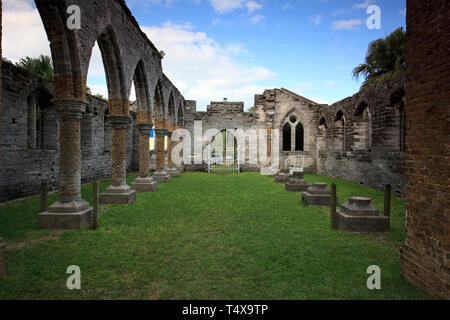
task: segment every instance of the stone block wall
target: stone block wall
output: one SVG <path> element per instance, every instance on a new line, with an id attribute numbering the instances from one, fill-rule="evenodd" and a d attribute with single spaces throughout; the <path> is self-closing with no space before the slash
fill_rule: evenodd
<path id="1" fill-rule="evenodd" d="M 6 62 L 2 66 L 3 75 L 2 112 L 2 133 L 1 137 L 2 161 L 0 180 L 0 202 L 21 197 L 37 194 L 42 180 L 48 180 L 50 189 L 56 189 L 58 184 L 59 160 L 58 156 L 59 144 L 59 126 L 56 112 L 52 107 L 52 100 L 54 93 L 53 83 L 44 79 L 37 75 Z M 96 98 L 87 96 L 88 106 L 81 122 L 82 164 L 82 182 L 88 182 L 108 178 L 111 170 L 111 127 L 105 121 L 105 115 L 108 111 L 108 102 Z M 135 127 L 136 124 L 134 120 L 127 130 L 127 165 L 128 171 L 136 171 L 138 166 L 138 159 L 136 155 L 138 144 Z M 35 124 L 36 146 L 31 146 L 29 140 L 30 132 L 30 126 L 33 122 L 29 120 L 31 115 L 34 120 L 39 113 L 39 120 Z M 29 110 L 35 108 L 39 105 L 39 112 L 30 114 Z M 29 99 L 36 96 L 37 100 Z M 32 105 L 31 101 L 38 101 Z"/>
<path id="2" fill-rule="evenodd" d="M 407 132 L 406 139 L 406 188 L 407 230 L 406 241 L 401 250 L 401 271 L 406 279 L 435 297 L 450 299 L 450 129 L 450 57 L 449 53 L 450 35 L 450 27 L 448 16 L 450 9 L 450 2 L 446 0 L 431 0 L 426 2 L 418 0 L 408 0 L 407 4 L 406 95 Z"/>
<path id="3" fill-rule="evenodd" d="M 383 189 L 386 184 L 391 184 L 393 193 L 398 196 L 403 197 L 405 193 L 405 163 L 404 140 L 405 135 L 404 88 L 404 76 L 399 76 L 375 88 L 362 90 L 353 96 L 345 99 L 323 109 L 317 124 L 317 173 L 325 175 L 339 177 L 360 183 L 374 188 Z"/>

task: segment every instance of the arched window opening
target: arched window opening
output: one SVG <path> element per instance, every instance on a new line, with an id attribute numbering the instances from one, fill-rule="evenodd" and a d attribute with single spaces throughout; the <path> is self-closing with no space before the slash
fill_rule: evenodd
<path id="1" fill-rule="evenodd" d="M 325 144 L 326 126 L 326 122 L 325 118 L 322 118 L 319 122 L 319 124 L 317 132 L 317 150 L 320 151 L 325 150 L 326 148 Z"/>
<path id="2" fill-rule="evenodd" d="M 57 122 L 57 116 L 54 110 L 50 108 L 52 96 L 47 91 L 38 89 L 38 90 L 28 96 L 27 101 L 27 149 L 38 150 L 57 150 L 57 138 L 52 132 L 51 128 L 55 127 Z"/>
<path id="3" fill-rule="evenodd" d="M 291 151 L 291 128 L 290 124 L 286 123 L 283 128 L 283 151 Z"/>
<path id="4" fill-rule="evenodd" d="M 337 115 L 336 116 L 334 124 L 334 150 L 337 151 L 345 151 L 345 116 L 344 116 L 342 111 L 339 111 Z"/>
<path id="5" fill-rule="evenodd" d="M 372 138 L 371 140 L 372 134 L 372 116 L 369 108 L 366 103 L 362 103 L 357 110 L 355 114 L 354 126 L 353 139 L 353 150 L 370 150 L 372 145 Z"/>
<path id="6" fill-rule="evenodd" d="M 298 123 L 296 127 L 295 140 L 295 151 L 304 151 L 304 129 L 302 124 L 300 123 Z"/>

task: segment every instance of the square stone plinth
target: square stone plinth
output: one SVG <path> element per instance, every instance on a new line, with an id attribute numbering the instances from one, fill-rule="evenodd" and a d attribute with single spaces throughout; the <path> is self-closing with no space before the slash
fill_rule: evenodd
<path id="1" fill-rule="evenodd" d="M 302 203 L 308 206 L 329 206 L 331 202 L 331 195 L 323 195 L 313 194 L 308 191 L 302 193 Z"/>
<path id="2" fill-rule="evenodd" d="M 169 183 L 171 178 L 169 174 L 165 171 L 158 171 L 153 175 L 153 179 L 159 183 Z"/>
<path id="3" fill-rule="evenodd" d="M 174 168 L 169 168 L 168 167 L 167 172 L 170 177 L 179 177 L 180 175 L 180 171 L 179 173 L 178 169 Z"/>
<path id="4" fill-rule="evenodd" d="M 363 197 L 351 197 L 349 201 L 343 204 L 340 210 L 337 211 L 339 227 L 341 230 L 351 232 L 386 232 L 390 230 L 390 219 L 379 212 L 371 203 L 371 199 Z"/>
<path id="5" fill-rule="evenodd" d="M 278 183 L 285 183 L 289 182 L 290 176 L 288 172 L 279 171 L 278 174 L 275 175 L 275 182 Z"/>
<path id="6" fill-rule="evenodd" d="M 303 192 L 307 190 L 308 190 L 309 186 L 306 181 L 302 181 L 304 182 L 287 182 L 285 185 L 285 190 L 288 192 Z"/>
<path id="7" fill-rule="evenodd" d="M 260 169 L 261 176 L 262 175 L 263 175 L 271 177 L 276 176 L 274 175 L 278 174 L 278 169 L 277 169 L 270 167 L 264 167 Z"/>
<path id="8" fill-rule="evenodd" d="M 152 178 L 148 177 L 144 178 L 138 177 L 131 186 L 131 190 L 135 190 L 138 192 L 156 192 L 158 188 L 158 182 L 156 181 Z"/>
<path id="9" fill-rule="evenodd" d="M 43 212 L 38 215 L 38 229 L 63 230 L 69 230 L 90 229 L 92 225 L 92 215 L 93 209 L 89 208 L 80 212 L 73 212 L 75 213 L 65 212 L 58 213 L 52 212 Z"/>
<path id="10" fill-rule="evenodd" d="M 304 181 L 304 176 L 303 172 L 294 172 L 294 173 L 289 179 L 286 183 L 285 187 L 286 191 L 291 192 L 303 192 L 307 190 L 308 190 L 309 186 L 305 180 Z"/>
<path id="11" fill-rule="evenodd" d="M 308 190 L 302 193 L 302 201 L 304 205 L 311 206 L 329 206 L 331 202 L 331 191 L 327 189 L 327 183 L 316 183 L 312 185 L 314 186 L 309 187 Z"/>
<path id="12" fill-rule="evenodd" d="M 339 228 L 344 231 L 353 232 L 388 232 L 390 229 L 390 219 L 384 215 L 374 216 L 352 216 L 344 213 L 339 210 L 337 211 Z"/>
<path id="13" fill-rule="evenodd" d="M 123 185 L 125 186 L 110 186 L 105 192 L 100 195 L 100 204 L 133 204 L 136 200 L 136 190 L 132 190 L 129 186 Z"/>

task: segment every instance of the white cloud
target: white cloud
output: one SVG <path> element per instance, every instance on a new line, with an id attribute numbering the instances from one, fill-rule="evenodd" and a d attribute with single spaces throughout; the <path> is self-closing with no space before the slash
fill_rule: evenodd
<path id="1" fill-rule="evenodd" d="M 292 2 L 288 2 L 282 6 L 282 10 L 294 9 L 293 8 L 295 7 L 293 3 Z"/>
<path id="2" fill-rule="evenodd" d="M 400 15 L 404 17 L 406 17 L 406 8 L 405 8 L 399 12 Z"/>
<path id="3" fill-rule="evenodd" d="M 372 0 L 366 0 L 362 3 L 360 3 L 353 5 L 354 10 L 355 9 L 365 9 L 370 6 L 370 5 L 374 3 L 374 1 Z"/>
<path id="4" fill-rule="evenodd" d="M 321 23 L 321 22 L 323 15 L 320 14 L 315 16 L 311 18 L 310 17 L 310 21 L 316 25 L 320 25 Z"/>
<path id="5" fill-rule="evenodd" d="M 358 19 L 355 19 L 351 20 L 344 20 L 334 21 L 332 27 L 332 29 L 339 30 L 341 29 L 352 30 L 359 28 L 357 27 L 363 24 L 362 20 Z"/>
<path id="6" fill-rule="evenodd" d="M 272 79 L 277 75 L 270 70 L 261 66 L 239 63 L 233 58 L 238 55 L 241 61 L 245 54 L 245 46 L 238 44 L 221 45 L 204 33 L 193 30 L 188 30 L 182 25 L 173 24 L 169 22 L 160 27 L 142 27 L 142 29 L 156 45 L 167 53 L 163 61 L 165 72 L 176 84 L 180 83 L 185 87 L 180 89 L 185 98 L 197 100 L 199 108 L 205 106 L 212 100 L 222 100 L 225 96 L 231 101 L 244 101 L 247 108 L 253 106 L 254 94 L 262 93 L 266 87 L 260 83 Z"/>
<path id="7" fill-rule="evenodd" d="M 212 6 L 217 13 L 222 14 L 231 12 L 235 10 L 243 7 L 245 0 L 210 0 Z"/>
<path id="8" fill-rule="evenodd" d="M 325 83 L 326 88 L 327 87 L 330 87 L 335 85 L 335 81 L 329 81 Z"/>
<path id="9" fill-rule="evenodd" d="M 250 1 L 246 3 L 246 6 L 249 14 L 251 14 L 255 11 L 257 10 L 261 10 L 263 6 L 261 4 L 254 1 Z"/>
<path id="10" fill-rule="evenodd" d="M 259 15 L 256 15 L 251 18 L 250 18 L 249 22 L 251 25 L 258 24 L 258 23 L 263 21 L 265 18 L 265 16 L 261 15 L 257 14 Z"/>
<path id="11" fill-rule="evenodd" d="M 17 62 L 22 58 L 26 56 L 37 57 L 41 54 L 51 56 L 50 48 L 42 21 L 36 8 L 34 8 L 31 0 L 3 0 L 3 39 L 2 37 L 3 56 L 13 62 Z"/>

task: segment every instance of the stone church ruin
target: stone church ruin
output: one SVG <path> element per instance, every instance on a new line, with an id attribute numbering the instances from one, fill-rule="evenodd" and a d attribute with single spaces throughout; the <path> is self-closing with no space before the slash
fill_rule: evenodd
<path id="1" fill-rule="evenodd" d="M 127 204 L 135 202 L 137 192 L 157 192 L 158 183 L 167 183 L 182 171 L 207 171 L 207 162 L 194 160 L 195 154 L 183 154 L 183 159 L 192 159 L 181 165 L 175 164 L 171 154 L 177 143 L 170 140 L 172 135 L 178 128 L 193 133 L 196 121 L 202 121 L 202 134 L 211 128 L 264 132 L 267 137 L 267 159 L 278 153 L 280 168 L 284 169 L 286 159 L 293 156 L 304 157 L 304 172 L 342 178 L 378 189 L 390 184 L 395 195 L 406 199 L 407 235 L 405 244 L 401 249 L 401 269 L 406 279 L 435 296 L 448 299 L 450 290 L 449 155 L 449 83 L 448 52 L 449 32 L 446 17 L 438 12 L 450 12 L 450 2 L 407 0 L 407 75 L 398 75 L 379 86 L 362 90 L 354 95 L 330 105 L 319 104 L 284 88 L 270 89 L 255 95 L 253 110 L 245 113 L 243 102 L 211 102 L 206 111 L 197 111 L 196 101 L 187 100 L 164 73 L 157 48 L 142 31 L 123 0 L 73 1 L 85 13 L 82 30 L 69 30 L 65 25 L 68 0 L 35 0 L 50 43 L 55 74 L 52 82 L 3 60 L 1 68 L 1 127 L 0 202 L 38 194 L 42 181 L 48 181 L 49 188 L 58 191 L 58 201 L 37 217 L 39 227 L 53 229 L 81 229 L 90 227 L 92 208 L 81 196 L 81 183 L 110 179 L 112 184 L 101 197 L 103 203 Z M 97 42 L 100 47 L 107 77 L 109 95 L 106 101 L 86 94 L 86 79 L 93 46 Z M 247 153 L 258 146 L 247 140 L 244 147 L 242 171 L 258 171 L 269 165 L 251 163 Z M 316 203 L 310 199 L 303 200 L 312 205 L 329 202 L 326 186 L 316 184 L 310 190 L 310 197 L 323 191 L 324 199 Z M 139 172 L 139 177 L 133 185 L 127 186 L 126 177 L 128 172 Z M 152 152 L 149 147 L 149 134 L 154 129 L 156 146 Z M 190 144 L 206 148 L 206 141 L 200 141 L 192 134 Z M 129 96 L 134 81 L 137 101 L 130 105 Z"/>

